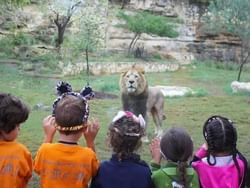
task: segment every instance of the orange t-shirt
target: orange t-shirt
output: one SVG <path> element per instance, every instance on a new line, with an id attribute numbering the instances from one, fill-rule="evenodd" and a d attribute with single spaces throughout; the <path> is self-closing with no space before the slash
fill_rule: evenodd
<path id="1" fill-rule="evenodd" d="M 78 188 L 87 188 L 87 185 L 93 176 L 95 176 L 99 167 L 99 162 L 96 157 L 96 154 L 89 148 L 76 145 L 67 145 L 59 143 L 55 143 L 53 144 L 49 143 L 45 143 L 41 145 L 38 151 L 34 161 L 34 169 L 36 173 L 40 175 L 40 188 L 67 188 L 71 187 Z"/>
<path id="2" fill-rule="evenodd" d="M 28 181 L 31 177 L 32 175 L 32 159 L 31 154 L 25 146 L 21 144 L 14 141 L 12 142 L 0 141 L 0 187 L 5 188 L 25 188 L 27 185 Z"/>

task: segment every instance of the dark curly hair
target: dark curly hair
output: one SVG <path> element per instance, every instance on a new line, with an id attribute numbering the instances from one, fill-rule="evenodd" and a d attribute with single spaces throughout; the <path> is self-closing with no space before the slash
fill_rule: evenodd
<path id="1" fill-rule="evenodd" d="M 22 123 L 26 121 L 28 119 L 29 113 L 29 109 L 21 100 L 16 97 L 6 93 L 0 93 L 0 130 L 2 130 L 7 133 L 9 133 L 16 128 L 17 125 Z"/>
<path id="2" fill-rule="evenodd" d="M 183 128 L 177 127 L 173 127 L 165 132 L 162 137 L 160 143 L 160 148 L 162 153 L 166 159 L 174 162 L 178 164 L 177 172 L 178 176 L 179 174 L 180 182 L 177 182 L 181 184 L 186 188 L 187 186 L 187 180 L 186 173 L 187 175 L 186 169 L 188 166 L 188 161 L 192 155 L 193 153 L 193 143 L 191 138 L 187 132 Z"/>
<path id="3" fill-rule="evenodd" d="M 126 158 L 130 156 L 137 149 L 141 146 L 141 138 L 144 134 L 144 130 L 140 125 L 140 124 L 134 121 L 132 117 L 127 117 L 125 116 L 116 121 L 111 123 L 109 127 L 109 135 L 110 143 L 112 147 L 114 152 L 117 154 L 119 159 L 121 160 Z"/>

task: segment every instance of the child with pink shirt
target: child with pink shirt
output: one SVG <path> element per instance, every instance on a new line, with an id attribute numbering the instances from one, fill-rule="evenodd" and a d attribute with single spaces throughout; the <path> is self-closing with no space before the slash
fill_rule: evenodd
<path id="1" fill-rule="evenodd" d="M 205 123 L 203 129 L 203 135 L 206 142 L 196 153 L 192 163 L 193 168 L 195 169 L 199 177 L 200 184 L 202 188 L 244 188 L 246 175 L 247 162 L 243 155 L 237 150 L 237 134 L 236 129 L 233 122 L 225 117 L 219 116 L 211 116 Z"/>

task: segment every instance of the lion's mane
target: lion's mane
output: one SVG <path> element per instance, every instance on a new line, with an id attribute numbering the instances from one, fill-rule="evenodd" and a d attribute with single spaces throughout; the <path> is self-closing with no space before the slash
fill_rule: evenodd
<path id="1" fill-rule="evenodd" d="M 120 80 L 120 84 L 121 96 L 123 107 L 124 110 L 128 110 L 132 112 L 136 115 L 142 114 L 142 115 L 145 119 L 146 115 L 147 109 L 146 103 L 147 105 L 148 93 L 148 85 L 146 79 L 144 75 L 144 70 L 141 68 L 134 65 L 128 70 L 122 74 L 121 75 Z"/>

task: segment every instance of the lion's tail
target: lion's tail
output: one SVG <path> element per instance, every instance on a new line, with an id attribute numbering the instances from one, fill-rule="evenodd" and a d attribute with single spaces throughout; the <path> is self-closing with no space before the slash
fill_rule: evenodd
<path id="1" fill-rule="evenodd" d="M 165 120 L 166 119 L 166 115 L 164 114 L 163 113 L 162 120 Z"/>

